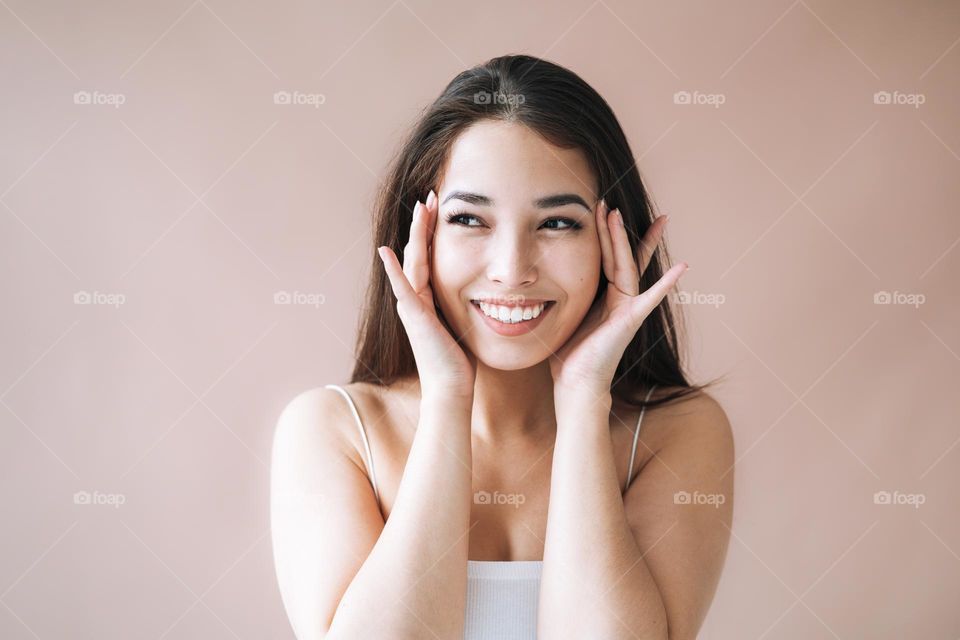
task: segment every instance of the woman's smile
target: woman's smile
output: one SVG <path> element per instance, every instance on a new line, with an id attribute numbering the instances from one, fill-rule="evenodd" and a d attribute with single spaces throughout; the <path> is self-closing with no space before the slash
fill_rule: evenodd
<path id="1" fill-rule="evenodd" d="M 555 301 L 545 301 L 537 303 L 527 303 L 523 305 L 498 305 L 479 300 L 471 300 L 471 305 L 480 316 L 484 324 L 500 335 L 511 337 L 522 335 L 534 330 L 542 321 L 544 317 L 555 305 Z"/>

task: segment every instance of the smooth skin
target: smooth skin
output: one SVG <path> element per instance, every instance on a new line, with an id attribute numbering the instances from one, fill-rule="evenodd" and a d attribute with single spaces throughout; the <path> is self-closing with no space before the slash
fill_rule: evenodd
<path id="1" fill-rule="evenodd" d="M 622 496 L 626 447 L 637 415 L 620 411 L 610 393 L 616 364 L 636 330 L 685 272 L 685 262 L 672 267 L 647 292 L 638 291 L 639 280 L 663 234 L 667 217 L 657 218 L 634 256 L 617 213 L 596 201 L 594 180 L 581 153 L 555 148 L 518 125 L 482 125 L 460 135 L 442 184 L 416 207 L 403 266 L 388 247 L 379 250 L 417 361 L 420 379 L 379 395 L 353 387 L 370 434 L 380 434 L 378 476 L 384 514 L 377 508 L 351 416 L 339 394 L 323 389 L 302 393 L 282 413 L 275 436 L 272 492 L 274 547 L 281 593 L 299 638 L 380 637 L 462 638 L 467 559 L 543 559 L 538 628 L 540 638 L 695 638 L 713 597 L 726 553 L 732 509 L 733 439 L 725 413 L 708 394 L 646 412 L 637 476 Z M 525 337 L 505 338 L 481 326 L 468 300 L 478 292 L 520 293 L 557 300 L 554 316 Z M 571 203 L 547 213 L 580 220 L 581 233 L 541 226 L 544 215 L 527 204 L 535 194 L 573 191 L 596 206 L 585 215 Z M 472 207 L 479 224 L 453 225 L 439 219 L 450 192 L 466 189 L 495 195 L 496 206 Z M 481 511 L 473 502 L 473 491 L 498 485 L 523 488 L 528 500 L 523 510 Z M 585 307 L 583 273 L 590 302 L 596 274 L 563 270 L 594 255 L 611 285 L 594 306 Z M 680 491 L 723 497 L 720 504 L 679 504 L 673 496 Z M 385 416 L 412 414 L 415 429 L 388 428 Z M 436 300 L 457 340 L 436 315 Z"/>

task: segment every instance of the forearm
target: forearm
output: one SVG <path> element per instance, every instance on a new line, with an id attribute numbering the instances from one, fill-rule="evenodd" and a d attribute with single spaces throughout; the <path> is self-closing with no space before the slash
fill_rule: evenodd
<path id="1" fill-rule="evenodd" d="M 335 614 L 328 638 L 384 637 L 397 638 L 421 638 L 435 635 L 443 639 L 461 637 L 464 617 L 471 487 L 471 458 L 470 419 L 473 401 L 424 399 L 421 403 L 419 423 L 390 516 L 375 545 L 346 591 Z"/>
<path id="2" fill-rule="evenodd" d="M 610 394 L 574 393 L 557 393 L 557 436 L 554 454 L 549 509 L 540 597 L 539 636 L 548 639 L 591 637 L 600 638 L 667 638 L 666 617 L 660 594 L 632 534 L 626 517 L 613 455 L 609 424 Z"/>

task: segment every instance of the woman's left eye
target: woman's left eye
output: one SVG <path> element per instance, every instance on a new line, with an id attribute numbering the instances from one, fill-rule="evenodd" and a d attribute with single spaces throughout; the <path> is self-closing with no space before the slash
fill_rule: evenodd
<path id="1" fill-rule="evenodd" d="M 468 227 L 475 227 L 482 226 L 478 218 L 470 214 L 459 212 L 453 212 L 446 215 L 445 218 L 446 222 Z M 477 222 L 477 224 L 473 224 L 464 221 L 472 221 Z"/>
<path id="2" fill-rule="evenodd" d="M 543 223 L 543 225 L 555 230 L 561 230 L 580 229 L 582 225 L 579 223 L 573 220 L 565 218 L 551 218 Z M 565 227 L 549 226 L 554 223 L 558 223 L 568 225 Z"/>

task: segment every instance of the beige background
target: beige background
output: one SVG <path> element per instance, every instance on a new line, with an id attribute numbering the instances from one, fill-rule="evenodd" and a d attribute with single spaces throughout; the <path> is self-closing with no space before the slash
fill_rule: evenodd
<path id="1" fill-rule="evenodd" d="M 273 424 L 285 403 L 305 388 L 347 380 L 360 299 L 373 255 L 368 222 L 374 187 L 406 126 L 458 71 L 499 54 L 527 52 L 567 65 L 604 95 L 621 119 L 660 210 L 671 214 L 670 251 L 693 266 L 683 280 L 693 369 L 700 380 L 726 372 L 729 380 L 714 392 L 729 412 L 737 440 L 735 524 L 726 566 L 702 638 L 956 638 L 960 633 L 960 463 L 958 440 L 960 201 L 960 5 L 949 2 L 674 2 L 445 3 L 414 0 L 362 3 L 155 2 L 147 4 L 2 1 L 0 5 L 0 131 L 0 239 L 3 259 L 0 376 L 3 525 L 0 529 L 0 638 L 292 638 L 275 583 L 268 526 L 268 465 Z M 323 95 L 323 105 L 273 103 L 278 90 Z M 322 295 L 319 306 L 274 304 L 277 291 Z M 713 96 L 720 106 L 674 103 L 677 91 Z M 874 103 L 878 91 L 896 93 L 922 105 Z M 923 505 L 875 504 L 882 490 Z M 74 494 L 84 492 L 121 504 L 76 504 Z M 898 292 L 893 304 L 874 304 L 881 291 Z M 76 103 L 73 95 L 86 90 L 95 104 Z M 93 304 L 75 304 L 77 292 L 89 292 Z"/>

